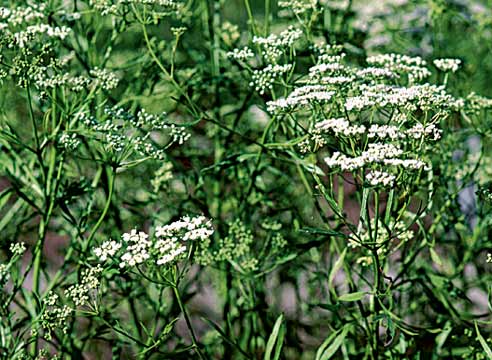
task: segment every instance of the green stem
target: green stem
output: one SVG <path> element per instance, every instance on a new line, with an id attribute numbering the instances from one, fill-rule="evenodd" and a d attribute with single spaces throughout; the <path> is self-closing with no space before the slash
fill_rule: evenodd
<path id="1" fill-rule="evenodd" d="M 267 37 L 269 33 L 270 21 L 270 13 L 271 1 L 269 0 L 265 0 L 265 23 L 264 36 Z"/>
<path id="2" fill-rule="evenodd" d="M 89 247 L 91 241 L 99 227 L 100 227 L 106 216 L 110 206 L 112 197 L 114 191 L 115 173 L 115 169 L 110 170 L 112 171 L 108 171 L 108 178 L 109 184 L 108 195 L 103 211 L 100 216 L 97 222 L 92 229 L 90 234 L 83 246 L 83 253 L 85 253 Z M 49 293 L 56 285 L 58 281 L 62 276 L 66 265 L 64 265 L 63 265 L 54 275 L 46 289 L 46 293 Z M 74 247 L 72 246 L 68 248 L 68 249 L 66 254 L 64 258 L 64 264 L 70 259 L 74 251 Z"/>
<path id="3" fill-rule="evenodd" d="M 97 222 L 92 229 L 91 233 L 87 239 L 83 248 L 83 253 L 85 253 L 89 247 L 90 244 L 95 234 L 103 222 L 106 216 L 110 206 L 113 193 L 114 189 L 115 175 L 115 169 L 113 168 L 107 172 L 109 186 L 107 199 L 103 210 Z"/>
<path id="4" fill-rule="evenodd" d="M 380 308 L 379 296 L 381 292 L 381 279 L 380 268 L 381 266 L 376 247 L 373 252 L 374 260 L 374 274 L 375 278 L 374 283 L 374 290 L 373 288 L 374 296 L 373 300 L 374 302 L 373 316 L 374 326 L 374 346 L 373 350 L 375 359 L 379 359 L 379 341 L 380 343 L 379 336 L 379 320 L 374 321 L 374 319 L 379 314 Z"/>
<path id="5" fill-rule="evenodd" d="M 50 220 L 53 211 L 56 198 L 56 194 L 60 180 L 63 166 L 63 157 L 59 163 L 58 170 L 56 175 L 55 182 L 53 189 L 46 184 L 45 189 L 48 189 L 47 198 L 48 203 L 46 211 L 41 218 L 38 230 L 38 241 L 34 250 L 33 281 L 33 291 L 37 294 L 39 294 L 39 287 L 41 268 L 41 259 L 47 230 L 47 226 Z M 56 160 L 56 150 L 54 147 L 51 154 L 53 154 L 50 159 L 50 168 L 54 168 L 54 164 Z M 49 172 L 50 176 L 45 180 L 51 184 L 52 171 Z"/>
<path id="6" fill-rule="evenodd" d="M 244 1 L 248 16 L 248 19 L 250 23 L 253 34 L 255 37 L 257 34 L 257 32 L 254 19 L 249 0 L 244 0 Z"/>
<path id="7" fill-rule="evenodd" d="M 175 284 L 172 288 L 179 306 L 179 307 L 182 312 L 184 317 L 191 336 L 194 348 L 200 359 L 205 359 L 205 358 L 200 349 L 194 330 L 192 326 L 191 321 L 184 305 L 180 296 L 177 284 Z"/>
<path id="8" fill-rule="evenodd" d="M 165 67 L 159 59 L 152 48 L 148 34 L 146 26 L 142 23 L 141 25 L 143 33 L 146 46 L 151 57 L 160 69 L 166 76 L 180 95 L 184 97 L 188 103 L 193 116 L 197 117 L 199 116 L 199 112 L 196 108 L 195 104 L 192 101 L 187 94 L 176 81 L 174 78 Z"/>

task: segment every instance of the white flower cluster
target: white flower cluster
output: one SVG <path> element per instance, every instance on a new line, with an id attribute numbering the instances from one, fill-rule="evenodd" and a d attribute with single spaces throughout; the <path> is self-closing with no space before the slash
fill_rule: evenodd
<path id="1" fill-rule="evenodd" d="M 312 46 L 314 51 L 318 55 L 320 59 L 324 59 L 325 56 L 339 55 L 342 53 L 343 49 L 343 45 L 337 44 L 316 43 Z"/>
<path id="2" fill-rule="evenodd" d="M 9 281 L 10 277 L 10 264 L 6 264 L 2 263 L 1 265 L 0 263 L 0 289 Z"/>
<path id="3" fill-rule="evenodd" d="M 176 124 L 172 124 L 169 126 L 165 128 L 170 130 L 170 135 L 172 142 L 181 145 L 185 142 L 190 139 L 191 135 L 191 134 L 186 131 L 186 127 L 180 126 L 174 125 Z"/>
<path id="4" fill-rule="evenodd" d="M 426 110 L 434 108 L 455 109 L 462 107 L 462 101 L 448 94 L 443 86 L 439 86 L 427 84 L 402 87 L 383 84 L 376 84 L 372 85 L 362 84 L 358 87 L 361 95 L 346 98 L 345 107 L 347 111 L 360 111 L 366 108 L 373 107 L 377 107 L 382 108 L 388 106 L 402 108 L 407 110 L 414 111 L 418 109 Z"/>
<path id="5" fill-rule="evenodd" d="M 408 138 L 413 139 L 420 139 L 424 137 L 429 136 L 431 140 L 435 141 L 441 139 L 442 130 L 438 129 L 434 124 L 429 124 L 425 126 L 420 123 L 416 123 L 412 128 L 404 130 L 399 127 L 392 125 L 384 125 L 372 124 L 369 129 L 367 134 L 368 138 L 376 138 L 376 137 L 381 139 L 388 138 L 392 140 L 404 139 Z"/>
<path id="6" fill-rule="evenodd" d="M 157 240 L 155 244 L 155 249 L 158 254 L 157 265 L 162 265 L 170 263 L 181 258 L 185 255 L 187 248 L 180 240 L 183 242 L 192 241 L 203 241 L 209 238 L 214 232 L 210 221 L 203 216 L 199 216 L 192 218 L 186 216 L 181 219 L 168 225 L 157 227 L 155 233 Z"/>
<path id="7" fill-rule="evenodd" d="M 254 53 L 249 47 L 245 47 L 241 49 L 237 48 L 227 53 L 227 56 L 233 59 L 240 61 L 244 61 L 254 57 Z"/>
<path id="8" fill-rule="evenodd" d="M 410 82 L 420 81 L 432 74 L 426 67 L 426 61 L 419 57 L 412 57 L 405 55 L 391 53 L 389 54 L 384 54 L 368 57 L 367 60 L 368 64 L 375 65 L 381 67 L 383 67 L 398 73 L 406 73 Z"/>
<path id="9" fill-rule="evenodd" d="M 267 37 L 261 37 L 255 36 L 253 39 L 253 43 L 259 45 L 262 49 L 262 56 L 269 62 L 275 63 L 282 54 L 289 48 L 293 46 L 296 41 L 302 37 L 303 33 L 301 29 L 297 29 L 290 27 L 283 31 L 278 35 L 272 34 Z"/>
<path id="10" fill-rule="evenodd" d="M 135 118 L 126 112 L 121 108 L 117 108 L 115 109 L 108 109 L 106 113 L 116 112 L 115 117 L 120 118 L 126 116 L 128 120 L 134 126 L 140 128 L 147 126 L 153 129 L 162 129 L 166 126 L 163 120 L 163 116 L 167 113 L 158 114 L 160 115 L 152 114 L 148 113 L 145 109 L 141 109 L 137 114 L 136 118 Z"/>
<path id="11" fill-rule="evenodd" d="M 126 267 L 131 267 L 144 262 L 151 257 L 150 256 L 149 249 L 152 244 L 150 240 L 148 240 L 148 235 L 144 232 L 133 229 L 130 233 L 123 234 L 122 239 L 125 245 L 124 248 L 125 252 L 121 256 L 119 265 L 121 268 Z"/>
<path id="12" fill-rule="evenodd" d="M 124 143 L 126 140 L 128 145 L 137 153 L 142 156 L 147 156 L 159 160 L 164 160 L 166 155 L 165 150 L 156 148 L 152 143 L 146 140 L 150 137 L 150 132 L 148 134 L 142 137 L 140 136 L 132 137 L 129 139 L 120 140 L 118 143 Z"/>
<path id="13" fill-rule="evenodd" d="M 105 69 L 100 69 L 96 67 L 96 68 L 90 70 L 90 75 L 95 78 L 96 85 L 106 90 L 111 90 L 117 87 L 119 80 L 117 76 L 113 73 Z"/>
<path id="14" fill-rule="evenodd" d="M 425 126 L 420 123 L 417 123 L 409 129 L 404 129 L 400 126 L 390 125 L 384 125 L 372 124 L 368 129 L 365 125 L 352 124 L 346 118 L 329 118 L 316 123 L 313 130 L 310 132 L 309 137 L 298 144 L 301 152 L 304 153 L 311 151 L 311 143 L 314 143 L 314 149 L 318 149 L 325 145 L 326 141 L 322 134 L 327 133 L 332 133 L 337 136 L 352 137 L 360 137 L 366 135 L 369 140 L 374 138 L 395 140 L 403 140 L 420 139 L 427 137 L 431 140 L 435 141 L 440 139 L 443 130 L 438 129 L 435 124 L 429 124 Z M 408 161 L 403 164 L 410 164 Z"/>
<path id="15" fill-rule="evenodd" d="M 158 6 L 162 8 L 159 12 L 159 15 L 169 15 L 169 13 L 176 13 L 180 9 L 182 4 L 178 1 L 174 0 L 109 0 L 90 0 L 89 4 L 91 8 L 98 11 L 102 16 L 123 14 L 126 10 L 123 6 L 139 5 L 148 6 Z"/>
<path id="16" fill-rule="evenodd" d="M 354 76 L 346 76 L 343 75 L 339 76 L 325 76 L 318 79 L 318 82 L 322 84 L 333 85 L 337 85 L 334 87 L 338 87 L 341 85 L 346 85 L 351 83 L 354 82 L 355 78 Z"/>
<path id="17" fill-rule="evenodd" d="M 362 69 L 358 69 L 341 64 L 344 55 L 339 47 L 329 47 L 325 49 L 319 48 L 320 55 L 318 59 L 318 63 L 309 69 L 308 84 L 295 89 L 287 98 L 269 102 L 267 105 L 270 112 L 294 108 L 297 104 L 306 105 L 306 98 L 316 98 L 320 91 L 327 95 L 332 91 L 338 92 L 342 90 L 351 95 L 345 98 L 345 110 L 350 111 L 359 111 L 373 107 L 395 107 L 409 111 L 434 109 L 455 110 L 462 108 L 464 103 L 462 99 L 457 99 L 446 92 L 445 87 L 427 84 L 404 86 L 392 85 L 385 82 L 398 78 L 403 74 L 407 74 L 410 83 L 430 75 L 430 71 L 426 67 L 426 62 L 421 58 L 395 54 L 387 54 L 369 57 L 366 61 L 373 66 Z M 324 100 L 328 100 L 332 96 L 327 96 Z"/>
<path id="18" fill-rule="evenodd" d="M 388 69 L 389 68 L 372 67 L 368 67 L 363 69 L 357 70 L 356 75 L 359 78 L 396 78 L 400 76 L 392 70 Z"/>
<path id="19" fill-rule="evenodd" d="M 347 72 L 348 68 L 338 62 L 325 62 L 327 63 L 322 63 L 312 66 L 309 70 L 309 77 L 312 78 L 317 78 L 327 74 L 331 76 L 340 74 L 341 73 Z"/>
<path id="20" fill-rule="evenodd" d="M 47 67 L 40 67 L 34 76 L 35 85 L 40 89 L 46 89 L 58 87 L 65 86 L 71 90 L 77 92 L 83 91 L 89 87 L 91 82 L 90 79 L 83 76 L 73 76 L 67 73 L 54 75 L 50 76 L 47 71 Z"/>
<path id="21" fill-rule="evenodd" d="M 13 33 L 14 43 L 10 44 L 8 45 L 12 48 L 14 44 L 20 48 L 24 48 L 34 37 L 36 35 L 42 34 L 52 38 L 58 38 L 62 40 L 70 34 L 71 29 L 65 26 L 58 27 L 54 27 L 50 25 L 46 24 L 37 24 L 28 26 L 25 30 Z"/>
<path id="22" fill-rule="evenodd" d="M 390 187 L 394 186 L 394 181 L 395 183 L 396 176 L 387 172 L 383 171 L 376 170 L 372 171 L 371 171 L 366 174 L 366 179 L 369 183 L 369 184 L 373 186 L 377 186 L 381 185 L 385 187 Z"/>
<path id="23" fill-rule="evenodd" d="M 382 258 L 393 252 L 400 246 L 410 240 L 414 237 L 414 232 L 408 228 L 407 224 L 403 221 L 396 221 L 390 220 L 389 224 L 384 224 L 379 218 L 376 225 L 376 221 L 373 217 L 370 224 L 371 232 L 365 227 L 361 228 L 359 233 L 360 243 L 349 239 L 349 246 L 353 248 L 362 248 L 362 244 L 367 243 L 374 243 L 379 244 L 377 252 Z M 357 261 L 357 263 L 367 266 L 372 264 L 373 258 L 372 254 L 368 254 L 367 256 L 361 256 Z"/>
<path id="24" fill-rule="evenodd" d="M 252 79 L 249 85 L 253 87 L 262 95 L 268 90 L 271 90 L 276 79 L 277 79 L 284 74 L 288 73 L 292 69 L 293 65 L 291 64 L 280 65 L 276 65 L 269 64 L 265 68 L 261 69 L 257 69 L 253 71 L 252 75 Z"/>
<path id="25" fill-rule="evenodd" d="M 312 129 L 307 138 L 298 143 L 298 146 L 301 153 L 314 152 L 318 150 L 320 148 L 326 145 L 326 140 L 324 136 L 322 134 L 322 130 L 320 129 L 315 128 L 313 129 Z"/>
<path id="26" fill-rule="evenodd" d="M 341 52 L 335 52 L 334 53 L 335 49 L 329 48 L 324 48 L 326 49 L 320 50 L 320 54 L 318 57 L 318 64 L 324 64 L 341 63 L 342 61 L 346 56 L 346 54 L 340 51 Z"/>
<path id="27" fill-rule="evenodd" d="M 268 102 L 267 105 L 268 111 L 271 112 L 286 110 L 290 110 L 298 106 L 303 106 L 308 105 L 314 102 L 327 102 L 331 100 L 339 85 L 350 83 L 356 79 L 350 73 L 350 69 L 339 63 L 346 56 L 343 54 L 333 54 L 333 51 L 339 51 L 338 47 L 337 49 L 328 48 L 319 50 L 321 53 L 322 62 L 320 62 L 309 69 L 309 76 L 308 85 L 304 85 L 296 88 L 285 98 L 281 98 L 277 100 Z"/>
<path id="28" fill-rule="evenodd" d="M 372 124 L 369 129 L 367 134 L 368 138 L 373 138 L 377 137 L 382 139 L 387 138 L 394 140 L 404 138 L 407 136 L 405 134 L 402 130 L 401 132 L 399 127 L 392 125 L 384 125 Z"/>
<path id="29" fill-rule="evenodd" d="M 316 46 L 314 50 L 319 53 L 316 65 L 309 68 L 309 78 L 311 83 L 319 84 L 322 78 L 326 79 L 321 83 L 340 83 L 347 82 L 347 79 L 352 79 L 351 69 L 341 63 L 347 54 L 342 52 L 341 46 L 332 46 L 328 45 L 323 47 Z"/>
<path id="30" fill-rule="evenodd" d="M 72 91 L 78 92 L 89 89 L 92 86 L 100 87 L 105 90 L 113 90 L 118 84 L 119 80 L 115 74 L 105 69 L 94 68 L 89 71 L 92 78 L 84 76 L 75 76 L 66 72 L 62 74 L 55 74 L 53 75 L 55 64 L 49 64 L 51 65 L 38 67 L 36 72 L 32 75 L 35 85 L 40 89 L 44 90 L 52 88 L 64 86 Z"/>
<path id="31" fill-rule="evenodd" d="M 435 124 L 429 124 L 425 126 L 421 123 L 417 123 L 411 128 L 407 130 L 406 131 L 406 135 L 415 139 L 420 139 L 423 137 L 428 136 L 433 140 L 435 141 L 440 139 L 442 135 L 442 130 L 438 128 L 437 128 Z"/>
<path id="32" fill-rule="evenodd" d="M 464 109 L 467 113 L 468 114 L 476 115 L 477 114 L 481 111 L 485 109 L 491 109 L 492 107 L 492 99 L 481 96 L 473 92 L 472 92 L 467 96 L 466 101 L 466 105 Z"/>
<path id="33" fill-rule="evenodd" d="M 54 330 L 61 329 L 63 333 L 67 333 L 68 329 L 67 319 L 72 315 L 73 309 L 67 305 L 63 305 L 62 307 L 53 307 L 45 310 L 41 316 L 41 321 L 42 327 L 48 332 L 44 335 L 48 340 L 51 339 L 51 334 Z"/>
<path id="34" fill-rule="evenodd" d="M 180 259 L 184 258 L 187 250 L 187 247 L 179 242 L 177 238 L 173 237 L 164 237 L 159 239 L 156 243 L 156 247 L 159 252 L 159 256 L 156 262 L 157 265 L 163 265 L 171 263 Z"/>
<path id="35" fill-rule="evenodd" d="M 83 270 L 81 274 L 81 278 L 79 283 L 72 285 L 67 289 L 65 291 L 65 296 L 70 299 L 77 306 L 81 306 L 89 303 L 91 294 L 96 291 L 100 284 L 99 275 L 103 271 L 102 266 L 98 265 L 95 267 L 91 267 Z"/>
<path id="36" fill-rule="evenodd" d="M 46 332 L 45 336 L 48 340 L 51 339 L 51 333 L 57 329 L 61 329 L 63 333 L 67 333 L 68 329 L 68 325 L 67 320 L 72 315 L 73 310 L 70 306 L 66 305 L 60 307 L 56 306 L 60 296 L 50 291 L 42 301 L 44 306 L 44 308 L 41 317 L 41 326 Z"/>
<path id="37" fill-rule="evenodd" d="M 249 85 L 262 95 L 267 91 L 272 89 L 275 81 L 280 77 L 293 69 L 293 64 L 282 64 L 279 60 L 285 54 L 290 52 L 296 41 L 302 37 L 303 33 L 301 29 L 297 29 L 291 26 L 278 34 L 272 34 L 267 37 L 254 36 L 252 42 L 258 50 L 266 65 L 262 68 L 257 68 L 252 71 Z M 245 61 L 255 57 L 255 54 L 250 47 L 244 47 L 242 48 L 237 48 L 227 53 L 227 56 L 238 61 Z"/>
<path id="38" fill-rule="evenodd" d="M 293 14 L 298 16 L 305 13 L 307 11 L 316 9 L 318 4 L 318 0 L 291 0 L 287 1 L 279 1 L 278 6 L 284 10 L 279 11 L 279 16 L 286 16 L 286 10 L 290 10 Z"/>
<path id="39" fill-rule="evenodd" d="M 425 162 L 415 159 L 402 159 L 399 157 L 403 155 L 403 150 L 393 144 L 375 143 L 368 144 L 368 149 L 362 152 L 361 155 L 354 157 L 350 157 L 338 152 L 334 152 L 332 156 L 324 159 L 329 167 L 338 167 L 344 171 L 352 171 L 373 164 L 379 164 L 395 166 L 400 166 L 409 169 L 427 169 Z"/>
<path id="40" fill-rule="evenodd" d="M 331 119 L 327 119 L 320 122 L 316 123 L 315 127 L 320 130 L 325 131 L 331 131 L 338 135 L 348 136 L 365 134 L 367 128 L 363 125 L 350 125 L 349 121 L 343 118 L 333 118 Z"/>
<path id="41" fill-rule="evenodd" d="M 141 129 L 145 128 L 152 131 L 159 130 L 168 130 L 170 134 L 169 135 L 173 142 L 179 143 L 180 145 L 190 138 L 190 134 L 186 132 L 186 127 L 174 124 L 170 124 L 165 120 L 166 112 L 163 112 L 159 114 L 153 114 L 149 113 L 144 109 L 139 110 L 136 116 L 119 107 L 115 107 L 111 108 L 106 108 L 104 113 L 115 119 L 131 124 L 133 127 Z M 104 123 L 94 125 L 96 130 L 105 131 L 114 131 L 119 128 L 113 122 L 109 121 Z"/>
<path id="42" fill-rule="evenodd" d="M 183 218 L 168 225 L 161 226 L 156 228 L 156 237 L 175 237 L 180 234 L 182 241 L 194 241 L 203 240 L 211 236 L 214 231 L 210 221 L 203 216 L 192 217 L 186 216 Z"/>
<path id="43" fill-rule="evenodd" d="M 121 268 L 130 267 L 150 261 L 160 266 L 168 264 L 181 259 L 185 256 L 188 248 L 185 242 L 196 241 L 203 241 L 209 238 L 214 232 L 210 221 L 203 216 L 192 217 L 186 216 L 181 219 L 170 224 L 156 227 L 154 239 L 149 240 L 149 235 L 142 231 L 138 232 L 134 229 L 129 233 L 125 233 L 122 237 L 122 242 L 117 242 L 113 240 L 106 241 L 99 247 L 94 250 L 94 254 L 98 257 L 101 262 L 118 261 Z"/>
<path id="44" fill-rule="evenodd" d="M 14 255 L 12 256 L 20 256 L 24 254 L 26 250 L 26 247 L 24 242 L 20 242 L 18 243 L 12 243 L 9 248 L 10 252 Z"/>
<path id="45" fill-rule="evenodd" d="M 98 122 L 95 117 L 84 114 L 80 116 L 82 123 L 94 133 L 95 137 L 99 139 L 108 151 L 124 154 L 133 152 L 139 155 L 161 160 L 165 158 L 165 148 L 158 149 L 150 139 L 153 131 L 166 131 L 168 136 L 168 142 L 167 147 L 175 143 L 181 145 L 192 136 L 186 131 L 186 127 L 168 123 L 164 118 L 167 113 L 162 113 L 157 115 L 148 113 L 143 109 L 138 112 L 136 116 L 119 107 L 105 108 L 105 113 L 108 117 L 106 121 Z"/>
<path id="46" fill-rule="evenodd" d="M 12 8 L 0 7 L 0 20 L 5 21 L 5 25 L 17 26 L 25 23 L 29 23 L 41 19 L 46 18 L 43 12 L 45 8 L 45 4 L 41 4 L 33 5 L 26 7 L 20 7 Z"/>
<path id="47" fill-rule="evenodd" d="M 281 98 L 277 100 L 267 102 L 267 108 L 269 112 L 273 112 L 277 111 L 282 110 L 292 109 L 299 106 L 305 106 L 310 104 L 314 102 L 325 102 L 330 101 L 335 92 L 331 91 L 328 91 L 326 86 L 320 85 L 307 85 L 297 88 L 286 98 Z"/>
<path id="48" fill-rule="evenodd" d="M 112 1 L 106 0 L 90 0 L 89 2 L 89 6 L 93 9 L 99 12 L 103 16 L 116 13 L 118 9 L 118 4 L 114 4 Z"/>
<path id="49" fill-rule="evenodd" d="M 113 240 L 109 240 L 102 243 L 101 246 L 94 249 L 94 254 L 98 257 L 100 261 L 104 262 L 113 257 L 119 250 L 122 246 L 122 244 L 118 242 Z"/>
<path id="50" fill-rule="evenodd" d="M 65 150 L 69 151 L 73 151 L 79 146 L 81 142 L 79 138 L 78 140 L 77 134 L 73 133 L 71 134 L 67 133 L 63 133 L 60 137 L 58 141 L 58 142 Z"/>
<path id="51" fill-rule="evenodd" d="M 178 1 L 174 0 L 122 0 L 119 2 L 123 3 L 132 4 L 151 5 L 160 6 L 167 8 L 169 10 L 176 10 L 179 8 L 180 4 Z"/>
<path id="52" fill-rule="evenodd" d="M 12 254 L 11 258 L 10 258 L 9 262 L 5 263 L 0 263 L 0 291 L 3 286 L 9 281 L 10 277 L 11 268 L 19 258 L 23 255 L 26 250 L 26 245 L 22 242 L 14 243 L 10 244 L 9 249 Z"/>
<path id="53" fill-rule="evenodd" d="M 444 72 L 448 72 L 450 71 L 454 73 L 458 70 L 461 64 L 461 60 L 459 59 L 443 58 L 445 59 L 437 59 L 433 62 L 436 67 L 440 70 Z"/>
<path id="54" fill-rule="evenodd" d="M 33 4 L 29 0 L 27 6 L 19 6 L 12 8 L 0 7 L 0 30 L 3 36 L 6 36 L 8 40 L 7 46 L 11 48 L 15 47 L 24 48 L 32 43 L 38 43 L 37 38 L 41 37 L 64 40 L 72 31 L 68 26 L 53 26 L 50 17 L 62 15 L 62 19 L 69 20 L 75 20 L 81 17 L 79 13 L 69 13 L 63 9 L 59 9 L 54 13 L 48 13 L 46 10 L 46 2 L 38 2 L 38 4 Z"/>

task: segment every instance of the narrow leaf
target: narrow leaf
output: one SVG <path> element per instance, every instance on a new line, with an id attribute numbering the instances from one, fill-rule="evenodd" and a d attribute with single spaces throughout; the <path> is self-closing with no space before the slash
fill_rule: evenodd
<path id="1" fill-rule="evenodd" d="M 344 260 L 347 250 L 347 248 L 345 248 L 340 255 L 338 259 L 337 259 L 330 272 L 329 277 L 328 285 L 331 290 L 333 287 L 333 282 L 337 272 L 339 271 L 342 266 L 344 262 Z"/>
<path id="2" fill-rule="evenodd" d="M 339 297 L 338 298 L 339 301 L 343 301 L 350 302 L 361 300 L 366 294 L 365 292 L 356 292 L 352 293 L 344 294 Z"/>
<path id="3" fill-rule="evenodd" d="M 219 325 L 208 319 L 204 317 L 200 318 L 212 327 L 221 335 L 222 339 L 232 346 L 242 354 L 245 358 L 249 359 L 251 358 L 236 342 L 229 338 L 225 332 L 221 329 Z"/>
<path id="4" fill-rule="evenodd" d="M 488 359 L 492 359 L 492 351 L 486 341 L 481 334 L 479 330 L 477 322 L 475 320 L 475 329 L 477 334 L 477 338 L 482 346 L 488 358 Z"/>
<path id="5" fill-rule="evenodd" d="M 277 347 L 275 356 L 273 359 L 277 360 L 280 354 L 279 345 L 281 349 L 283 342 L 283 338 L 285 334 L 284 331 L 280 331 L 281 327 L 283 327 L 283 323 L 284 317 L 282 313 L 277 319 L 270 336 L 268 340 L 265 352 L 264 360 L 272 360 L 272 352 L 275 344 L 277 343 Z M 278 352 L 278 357 L 277 355 Z"/>
<path id="6" fill-rule="evenodd" d="M 342 331 L 338 334 L 327 348 L 323 351 L 322 349 L 323 345 L 327 346 L 329 344 L 325 342 L 324 342 L 318 351 L 316 356 L 316 360 L 327 360 L 331 358 L 337 351 L 342 344 L 351 326 L 352 325 L 348 324 L 346 325 L 345 325 Z"/>
<path id="7" fill-rule="evenodd" d="M 432 261 L 436 264 L 441 266 L 442 265 L 442 261 L 441 261 L 440 257 L 434 249 L 435 248 L 430 247 L 429 249 Z"/>

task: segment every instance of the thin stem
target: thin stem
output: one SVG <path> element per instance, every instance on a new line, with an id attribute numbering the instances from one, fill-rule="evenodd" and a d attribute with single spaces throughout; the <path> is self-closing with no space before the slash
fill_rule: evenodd
<path id="1" fill-rule="evenodd" d="M 27 86 L 27 93 L 29 109 L 30 118 L 32 123 L 34 136 L 36 145 L 36 149 L 40 150 L 40 142 L 36 124 L 35 122 L 34 113 L 32 106 L 32 101 L 31 97 L 30 88 L 31 87 Z"/>
<path id="2" fill-rule="evenodd" d="M 270 13 L 271 1 L 269 0 L 265 0 L 265 26 L 264 33 L 265 37 L 267 37 L 269 33 L 270 21 Z"/>
<path id="3" fill-rule="evenodd" d="M 115 169 L 113 168 L 107 172 L 109 186 L 107 199 L 103 210 L 97 222 L 92 229 L 91 233 L 87 239 L 83 248 L 83 254 L 87 250 L 89 246 L 92 239 L 104 220 L 111 204 L 111 201 L 114 189 L 115 175 Z"/>
<path id="4" fill-rule="evenodd" d="M 255 37 L 257 34 L 257 32 L 254 19 L 249 0 L 244 0 L 245 6 L 247 11 L 249 23 L 250 23 L 253 34 Z"/>
<path id="5" fill-rule="evenodd" d="M 200 114 L 195 105 L 192 101 L 187 94 L 176 81 L 174 78 L 164 66 L 157 56 L 152 48 L 148 34 L 146 26 L 142 23 L 141 25 L 146 45 L 147 48 L 151 57 L 164 74 L 168 77 L 169 80 L 178 92 L 185 98 L 189 105 L 193 115 L 196 117 Z"/>
<path id="6" fill-rule="evenodd" d="M 188 328 L 191 336 L 193 345 L 200 359 L 205 359 L 205 358 L 200 349 L 198 343 L 194 330 L 192 326 L 191 321 L 184 305 L 180 296 L 177 284 L 175 284 L 172 288 L 179 306 L 183 314 Z"/>
<path id="7" fill-rule="evenodd" d="M 373 292 L 374 290 L 374 306 L 373 321 L 378 314 L 380 310 L 379 294 L 381 293 L 381 285 L 380 262 L 378 254 L 376 249 L 373 250 L 374 264 L 374 273 L 375 279 Z M 379 348 L 378 350 L 380 340 L 379 339 L 379 326 L 378 324 L 379 320 L 374 321 L 374 346 L 373 350 L 375 359 L 379 359 Z"/>

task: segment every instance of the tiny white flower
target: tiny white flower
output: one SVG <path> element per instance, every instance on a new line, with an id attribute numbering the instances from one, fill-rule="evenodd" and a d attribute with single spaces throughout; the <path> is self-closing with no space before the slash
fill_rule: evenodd
<path id="1" fill-rule="evenodd" d="M 440 70 L 444 72 L 456 72 L 459 68 L 461 64 L 461 60 L 459 59 L 444 58 L 442 59 L 437 59 L 433 61 L 434 65 Z"/>

